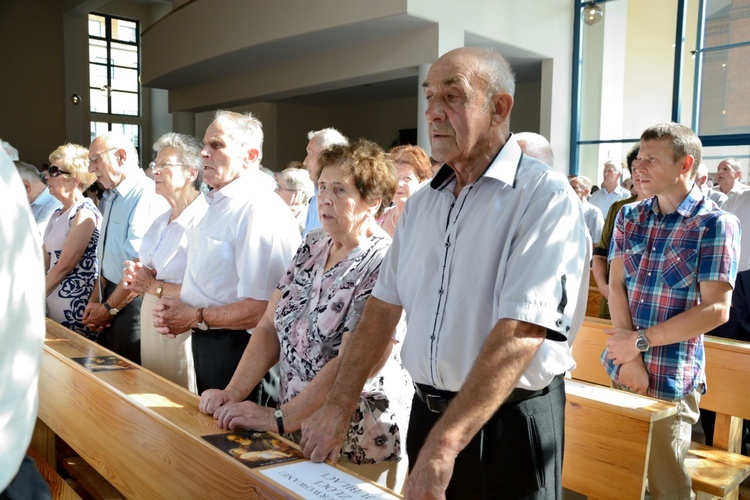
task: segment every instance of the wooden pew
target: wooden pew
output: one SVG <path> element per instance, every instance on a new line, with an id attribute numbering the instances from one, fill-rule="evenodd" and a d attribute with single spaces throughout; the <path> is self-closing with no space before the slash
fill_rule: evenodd
<path id="1" fill-rule="evenodd" d="M 213 418 L 198 411 L 199 397 L 141 367 L 129 370 L 106 372 L 91 372 L 71 358 L 109 355 L 113 353 L 47 319 L 47 333 L 40 376 L 39 419 L 66 442 L 127 498 L 297 498 L 291 492 L 267 478 L 256 469 L 249 468 L 205 441 L 201 436 L 226 432 L 218 428 Z"/>
<path id="2" fill-rule="evenodd" d="M 621 499 L 627 500 L 644 497 L 651 436 L 654 422 L 676 413 L 674 406 L 653 399 L 631 394 L 594 384 L 568 379 L 566 385 L 565 444 L 563 471 L 563 487 L 593 498 Z"/>
<path id="3" fill-rule="evenodd" d="M 696 491 L 723 498 L 736 498 L 739 484 L 750 475 L 750 458 L 738 454 L 741 436 L 742 419 L 750 419 L 750 400 L 747 396 L 747 389 L 750 385 L 750 344 L 706 336 L 704 342 L 706 353 L 706 373 L 708 392 L 701 398 L 700 407 L 717 412 L 713 448 L 692 442 L 686 461 Z M 573 353 L 577 366 L 570 374 L 574 379 L 601 384 L 609 384 L 609 378 L 604 371 L 599 360 L 606 343 L 607 336 L 602 330 L 610 326 L 611 322 L 587 317 L 574 342 Z"/>

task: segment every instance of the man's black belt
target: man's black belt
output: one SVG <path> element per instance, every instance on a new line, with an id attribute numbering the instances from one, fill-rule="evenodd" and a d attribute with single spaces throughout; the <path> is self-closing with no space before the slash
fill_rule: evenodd
<path id="1" fill-rule="evenodd" d="M 451 401 L 458 393 L 438 389 L 422 384 L 415 384 L 415 392 L 417 396 L 428 408 L 431 412 L 438 413 L 444 413 Z M 564 378 L 563 375 L 557 375 L 545 388 L 534 391 L 517 388 L 512 391 L 508 397 L 504 400 L 503 404 L 515 403 L 547 394 L 562 383 Z"/>

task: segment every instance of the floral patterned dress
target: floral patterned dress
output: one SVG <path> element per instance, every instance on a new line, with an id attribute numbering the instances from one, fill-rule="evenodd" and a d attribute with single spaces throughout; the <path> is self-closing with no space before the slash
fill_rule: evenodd
<path id="1" fill-rule="evenodd" d="M 333 242 L 322 229 L 309 232 L 277 288 L 284 293 L 276 309 L 274 319 L 281 346 L 280 363 L 281 380 L 280 399 L 284 404 L 300 393 L 326 364 L 338 355 L 344 333 L 354 330 L 361 317 L 365 303 L 376 283 L 381 263 L 391 243 L 391 238 L 380 230 L 329 270 L 325 272 L 325 265 Z M 395 357 L 391 356 L 382 371 L 366 383 L 357 409 L 354 413 L 342 452 L 354 464 L 371 463 L 400 459 L 401 440 L 396 414 L 403 411 L 403 404 L 392 400 L 384 391 L 385 379 L 403 380 L 407 375 Z"/>
<path id="2" fill-rule="evenodd" d="M 89 210 L 95 215 L 96 227 L 80 260 L 73 269 L 48 296 L 46 301 L 47 311 L 47 316 L 60 324 L 95 341 L 98 335 L 85 327 L 82 322 L 83 313 L 93 290 L 99 274 L 98 260 L 96 254 L 96 249 L 99 237 L 102 215 L 89 198 L 84 198 L 64 212 L 59 208 L 52 216 L 44 236 L 44 245 L 50 257 L 50 269 L 55 266 L 60 256 L 73 219 L 80 210 Z"/>

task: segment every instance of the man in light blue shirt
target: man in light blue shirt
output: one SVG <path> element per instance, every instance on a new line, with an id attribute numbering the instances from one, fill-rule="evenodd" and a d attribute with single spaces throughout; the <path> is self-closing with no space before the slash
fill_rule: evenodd
<path id="1" fill-rule="evenodd" d="M 310 177 L 315 186 L 315 194 L 310 200 L 303 237 L 310 231 L 321 226 L 318 216 L 317 203 L 317 182 L 320 175 L 320 168 L 318 164 L 320 153 L 329 148 L 335 145 L 348 145 L 348 139 L 336 129 L 332 128 L 328 128 L 320 130 L 308 132 L 308 136 L 309 142 L 306 149 L 307 155 L 303 163 L 309 171 Z"/>
<path id="2" fill-rule="evenodd" d="M 40 236 L 43 237 L 48 223 L 53 213 L 62 206 L 60 202 L 50 194 L 49 190 L 40 173 L 35 166 L 17 160 L 15 164 L 23 183 Z"/>
<path id="3" fill-rule="evenodd" d="M 157 217 L 168 209 L 166 202 L 155 194 L 154 182 L 140 169 L 137 152 L 128 138 L 117 133 L 108 133 L 95 138 L 89 149 L 89 171 L 96 174 L 99 182 L 106 189 L 101 209 L 103 216 L 101 232 L 97 253 L 100 263 L 100 285 L 93 293 L 84 313 L 83 321 L 90 329 L 101 332 L 97 342 L 136 363 L 140 363 L 140 315 L 141 297 L 131 293 L 119 284 L 122 274 L 123 262 L 137 260 L 143 235 Z"/>

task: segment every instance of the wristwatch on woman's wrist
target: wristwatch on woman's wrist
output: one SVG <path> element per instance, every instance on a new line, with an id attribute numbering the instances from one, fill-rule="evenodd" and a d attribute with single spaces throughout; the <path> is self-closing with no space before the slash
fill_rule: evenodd
<path id="1" fill-rule="evenodd" d="M 276 420 L 279 435 L 284 435 L 283 412 L 282 410 L 279 406 L 274 412 L 274 417 Z"/>
<path id="2" fill-rule="evenodd" d="M 119 313 L 119 309 L 113 307 L 109 305 L 107 301 L 106 300 L 103 304 L 108 313 L 112 316 L 115 316 Z"/>

